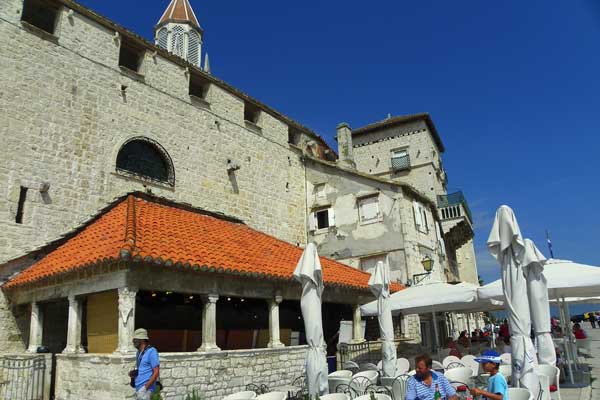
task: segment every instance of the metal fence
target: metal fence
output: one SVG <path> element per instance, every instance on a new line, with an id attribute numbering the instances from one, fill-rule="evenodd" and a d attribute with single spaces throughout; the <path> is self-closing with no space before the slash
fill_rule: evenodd
<path id="1" fill-rule="evenodd" d="M 348 361 L 352 361 L 358 364 L 368 363 L 377 364 L 381 359 L 381 351 L 382 341 L 367 341 L 354 344 L 343 343 L 339 344 L 338 356 L 341 367 Z M 400 344 L 404 342 L 400 340 L 393 340 L 398 353 L 400 349 Z"/>
<path id="2" fill-rule="evenodd" d="M 0 399 L 21 400 L 48 400 L 46 393 L 49 382 L 47 382 L 47 357 L 41 355 L 39 356 L 4 356 L 0 357 Z"/>

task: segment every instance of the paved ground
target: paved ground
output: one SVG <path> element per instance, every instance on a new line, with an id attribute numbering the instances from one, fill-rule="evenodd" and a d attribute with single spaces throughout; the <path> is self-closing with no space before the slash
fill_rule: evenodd
<path id="1" fill-rule="evenodd" d="M 580 357 L 580 361 L 582 365 L 582 372 L 576 375 L 578 384 L 573 387 L 566 383 L 561 384 L 561 400 L 600 400 L 600 329 L 592 329 L 590 325 L 586 323 L 583 326 L 589 336 L 592 340 L 592 352 L 591 357 Z"/>

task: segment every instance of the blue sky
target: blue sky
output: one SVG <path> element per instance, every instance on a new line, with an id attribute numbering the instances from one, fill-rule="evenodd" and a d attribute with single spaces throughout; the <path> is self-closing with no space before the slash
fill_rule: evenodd
<path id="1" fill-rule="evenodd" d="M 355 128 L 383 118 L 389 113 L 398 115 L 429 111 L 447 148 L 444 161 L 449 177 L 449 190 L 462 189 L 469 200 L 476 224 L 476 244 L 480 273 L 486 282 L 499 278 L 499 268 L 487 254 L 485 243 L 496 208 L 503 203 L 514 208 L 525 236 L 534 239 L 547 255 L 544 232 L 549 228 L 557 257 L 600 266 L 599 180 L 600 162 L 600 0 L 517 1 L 487 2 L 479 0 L 445 1 L 317 1 L 287 2 L 268 0 L 255 2 L 190 0 L 205 31 L 205 49 L 209 52 L 213 74 L 323 135 L 332 145 L 336 125 L 344 120 Z M 123 1 L 83 0 L 82 3 L 151 40 L 153 28 L 169 1 Z"/>

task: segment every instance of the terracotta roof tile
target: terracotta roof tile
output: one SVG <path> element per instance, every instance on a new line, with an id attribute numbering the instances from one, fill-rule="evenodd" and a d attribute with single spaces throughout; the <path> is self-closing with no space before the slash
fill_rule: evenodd
<path id="1" fill-rule="evenodd" d="M 255 230 L 242 223 L 220 218 L 146 196 L 131 194 L 94 220 L 39 261 L 23 271 L 3 286 L 11 288 L 79 269 L 105 259 L 161 260 L 170 265 L 179 263 L 189 267 L 196 266 L 206 271 L 221 270 L 226 273 L 253 274 L 273 279 L 292 279 L 292 275 L 303 249 Z M 321 257 L 325 284 L 367 289 L 369 274 L 330 259 Z M 402 287 L 394 283 L 393 290 L 398 290 Z"/>
<path id="2" fill-rule="evenodd" d="M 188 0 L 172 0 L 163 14 L 160 19 L 157 25 L 161 25 L 170 22 L 188 22 L 197 27 L 200 28 L 200 26 L 195 14 Z"/>

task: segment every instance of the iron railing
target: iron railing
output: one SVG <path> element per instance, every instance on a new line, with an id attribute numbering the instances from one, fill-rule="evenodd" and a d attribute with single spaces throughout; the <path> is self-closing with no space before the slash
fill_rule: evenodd
<path id="1" fill-rule="evenodd" d="M 440 210 L 440 215 L 442 220 L 447 219 L 451 219 L 466 216 L 472 224 L 473 223 L 471 212 L 462 191 L 458 191 L 447 195 L 438 195 L 437 198 L 438 207 Z"/>
<path id="2" fill-rule="evenodd" d="M 403 170 L 410 169 L 410 157 L 407 153 L 406 155 L 398 156 L 392 156 L 391 160 L 392 170 L 395 171 L 399 171 Z"/>
<path id="3" fill-rule="evenodd" d="M 34 357 L 0 357 L 0 399 L 29 400 L 45 400 L 45 388 L 48 383 L 46 380 L 46 358 L 42 356 Z"/>

